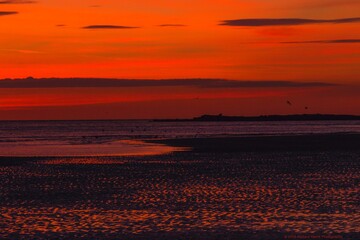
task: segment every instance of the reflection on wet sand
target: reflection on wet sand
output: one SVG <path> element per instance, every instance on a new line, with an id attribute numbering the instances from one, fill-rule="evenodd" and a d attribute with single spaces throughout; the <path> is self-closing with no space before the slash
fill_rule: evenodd
<path id="1" fill-rule="evenodd" d="M 39 239 L 77 237 L 98 237 L 103 238 L 123 235 L 130 236 L 166 233 L 203 232 L 250 232 L 255 235 L 262 232 L 281 233 L 291 233 L 354 234 L 360 231 L 359 199 L 360 191 L 358 186 L 359 152 L 321 153 L 253 153 L 219 154 L 178 152 L 180 153 L 159 156 L 127 157 L 109 157 L 38 159 L 25 162 L 19 165 L 0 166 L 1 194 L 0 211 L 2 215 L 0 219 L 1 238 L 18 239 L 22 237 Z"/>
<path id="2" fill-rule="evenodd" d="M 178 151 L 183 151 L 188 148 L 183 148 L 167 146 L 163 144 L 159 144 L 149 143 L 137 140 L 125 140 L 115 141 L 96 143 L 97 142 L 87 144 L 81 143 L 76 143 L 76 144 L 69 142 L 50 140 L 44 141 L 37 141 L 19 145 L 17 142 L 8 142 L 0 144 L 0 156 L 5 157 L 47 157 L 51 156 L 66 157 L 73 156 L 71 157 L 92 156 L 134 156 L 157 155 Z"/>
<path id="3" fill-rule="evenodd" d="M 41 164 L 54 165 L 66 165 L 81 164 L 79 165 L 88 164 L 94 165 L 109 164 L 123 164 L 127 162 L 127 161 L 116 160 L 110 159 L 104 159 L 92 157 L 83 157 L 81 158 L 58 158 L 47 160 L 41 161 Z"/>
<path id="4" fill-rule="evenodd" d="M 215 231 L 219 229 L 230 231 L 245 230 L 251 228 L 252 231 L 278 230 L 295 233 L 316 233 L 322 226 L 327 226 L 332 229 L 327 231 L 322 231 L 323 234 L 331 234 L 335 232 L 348 233 L 359 231 L 357 225 L 359 220 L 355 213 L 351 214 L 337 214 L 330 216 L 316 214 L 287 212 L 278 213 L 274 212 L 265 213 L 243 212 L 238 211 L 230 212 L 205 210 L 187 210 L 176 213 L 166 210 L 109 210 L 93 209 L 85 210 L 61 208 L 46 208 L 42 209 L 17 208 L 13 209 L 7 209 L 3 215 L 3 224 L 10 223 L 15 226 L 6 230 L 6 235 L 21 234 L 30 236 L 35 234 L 44 233 L 60 233 L 58 235 L 81 232 L 86 236 L 86 232 L 95 232 L 139 234 L 156 231 L 161 232 L 180 232 L 191 231 L 195 229 L 200 229 L 204 231 Z M 344 226 L 344 222 L 349 222 L 349 224 Z M 353 222 L 354 218 L 358 222 Z"/>

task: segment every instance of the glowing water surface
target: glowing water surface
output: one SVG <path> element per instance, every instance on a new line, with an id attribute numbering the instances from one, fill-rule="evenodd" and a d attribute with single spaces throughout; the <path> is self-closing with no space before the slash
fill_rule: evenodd
<path id="1" fill-rule="evenodd" d="M 71 156 L 75 157 L 86 156 L 117 156 L 156 155 L 163 154 L 175 151 L 181 151 L 186 149 L 172 147 L 164 145 L 158 144 L 146 143 L 141 141 L 131 140 L 124 140 L 102 143 L 94 143 L 94 142 L 79 144 L 81 143 L 70 143 L 62 141 L 48 140 L 36 140 L 38 141 L 20 142 L 21 143 L 13 142 L 0 143 L 0 156 L 5 157 L 36 157 Z"/>

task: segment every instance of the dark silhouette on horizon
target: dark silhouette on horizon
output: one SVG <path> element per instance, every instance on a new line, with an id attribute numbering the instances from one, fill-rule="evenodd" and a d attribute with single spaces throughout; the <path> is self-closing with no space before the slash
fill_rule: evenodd
<path id="1" fill-rule="evenodd" d="M 199 121 L 197 122 L 206 121 L 220 121 L 218 122 L 225 121 L 328 121 L 351 120 L 360 120 L 360 116 L 354 115 L 347 115 L 325 114 L 305 114 L 283 115 L 271 115 L 249 116 L 225 116 L 221 114 L 217 115 L 203 115 L 199 117 L 195 117 L 191 119 L 155 119 L 154 121 L 164 122 L 169 121 L 175 121 L 173 122 L 182 121 Z"/>

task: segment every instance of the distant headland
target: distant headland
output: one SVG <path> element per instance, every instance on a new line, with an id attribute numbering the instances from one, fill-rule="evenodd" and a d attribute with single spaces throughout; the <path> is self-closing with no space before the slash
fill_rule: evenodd
<path id="1" fill-rule="evenodd" d="M 189 121 L 202 122 L 211 121 L 209 122 L 224 121 L 328 121 L 351 120 L 360 120 L 360 116 L 354 115 L 347 115 L 325 114 L 306 114 L 284 115 L 271 115 L 249 116 L 227 116 L 221 114 L 217 115 L 203 115 L 199 117 L 195 117 L 191 119 L 156 119 L 152 121 L 159 122 L 185 122 Z"/>

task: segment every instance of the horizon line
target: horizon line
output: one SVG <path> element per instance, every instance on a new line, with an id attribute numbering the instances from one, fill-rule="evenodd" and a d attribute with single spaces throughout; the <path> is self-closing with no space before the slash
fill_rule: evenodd
<path id="1" fill-rule="evenodd" d="M 295 116 L 334 116 L 359 117 L 360 119 L 360 113 L 359 115 L 355 114 L 336 114 L 326 113 L 300 114 L 302 113 L 296 114 L 270 114 L 248 115 L 224 115 L 220 113 L 221 114 L 202 114 L 198 116 L 194 116 L 189 118 L 175 118 L 177 117 L 171 118 L 125 118 L 119 119 L 121 118 L 107 119 L 52 119 L 0 119 L 0 122 L 15 121 L 142 121 L 165 120 L 190 120 L 202 117 L 203 116 L 211 116 L 232 117 L 237 117 L 241 118 L 242 117 L 246 118 L 269 117 L 275 117 L 282 116 L 280 117 Z M 312 121 L 310 120 L 298 120 L 301 121 Z M 319 121 L 329 121 L 327 120 L 316 120 Z"/>

